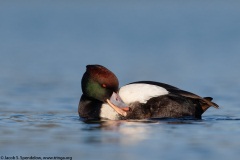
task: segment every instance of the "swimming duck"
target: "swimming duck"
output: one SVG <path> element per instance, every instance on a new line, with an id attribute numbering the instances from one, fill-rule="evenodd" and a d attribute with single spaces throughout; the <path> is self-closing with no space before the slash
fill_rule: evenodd
<path id="1" fill-rule="evenodd" d="M 218 108 L 219 106 L 213 102 L 211 97 L 204 97 L 204 98 L 192 93 L 164 83 L 149 81 L 141 81 L 130 83 L 120 88 L 119 87 L 119 82 L 115 74 L 105 67 L 100 65 L 86 65 L 86 71 L 82 78 L 81 84 L 82 88 L 82 95 L 79 102 L 78 111 L 80 117 L 86 119 L 105 119 L 116 120 L 137 119 L 160 118 L 177 118 L 190 117 L 196 119 L 201 119 L 202 114 L 211 106 Z"/>

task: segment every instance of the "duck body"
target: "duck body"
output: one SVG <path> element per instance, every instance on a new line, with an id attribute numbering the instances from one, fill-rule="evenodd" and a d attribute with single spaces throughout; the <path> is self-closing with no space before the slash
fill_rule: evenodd
<path id="1" fill-rule="evenodd" d="M 94 97 L 90 97 L 83 93 L 79 103 L 78 111 L 80 117 L 88 119 L 108 119 L 115 120 L 138 119 L 161 118 L 181 118 L 185 117 L 197 119 L 201 119 L 202 114 L 211 106 L 218 108 L 217 104 L 213 102 L 211 97 L 207 97 L 203 98 L 197 95 L 187 91 L 182 90 L 178 88 L 164 83 L 149 81 L 138 81 L 126 85 L 117 90 L 119 97 L 115 97 L 116 101 L 122 101 L 127 105 L 123 107 L 117 104 L 115 105 L 110 102 L 108 101 L 96 99 Z M 114 109 L 114 106 L 119 106 L 120 111 Z M 110 106 L 114 105 L 113 107 Z"/>

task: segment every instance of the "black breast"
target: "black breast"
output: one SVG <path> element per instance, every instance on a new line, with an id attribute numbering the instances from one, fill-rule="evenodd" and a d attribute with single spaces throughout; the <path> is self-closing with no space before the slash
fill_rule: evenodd
<path id="1" fill-rule="evenodd" d="M 103 102 L 93 99 L 91 99 L 83 95 L 82 95 L 80 99 L 79 105 L 78 107 L 78 111 L 79 115 L 81 118 L 90 119 L 98 119 L 100 118 L 100 114 L 102 103 Z"/>

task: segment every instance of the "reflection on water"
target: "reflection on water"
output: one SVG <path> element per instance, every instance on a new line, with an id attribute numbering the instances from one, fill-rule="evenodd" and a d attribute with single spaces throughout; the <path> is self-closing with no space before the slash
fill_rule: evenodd
<path id="1" fill-rule="evenodd" d="M 133 145 L 143 140 L 148 138 L 149 134 L 148 135 L 149 131 L 148 128 L 146 125 L 146 123 L 158 123 L 157 121 L 145 120 L 141 120 L 137 121 L 107 121 L 93 122 L 97 125 L 95 126 L 87 126 L 90 127 L 86 130 L 97 130 L 102 129 L 100 130 L 114 131 L 120 134 L 117 140 L 116 138 L 115 141 L 110 140 L 106 140 L 106 142 L 102 142 L 101 140 L 101 143 L 109 143 L 113 142 L 116 143 L 116 141 L 121 144 L 128 145 Z M 92 124 L 92 122 L 91 122 L 87 122 L 85 123 Z"/>
<path id="2" fill-rule="evenodd" d="M 24 114 L 11 114 L 10 116 L 2 113 L 0 123 L 2 129 L 0 131 L 1 136 L 0 143 L 5 146 L 1 153 L 11 154 L 13 150 L 17 154 L 26 156 L 30 154 L 50 156 L 54 154 L 65 156 L 67 155 L 76 158 L 80 155 L 85 158 L 94 159 L 100 157 L 108 159 L 116 157 L 115 159 L 129 158 L 138 159 L 154 158 L 161 157 L 176 158 L 176 155 L 183 159 L 185 157 L 190 158 L 196 156 L 200 156 L 200 158 L 209 157 L 220 158 L 227 153 L 220 153 L 224 150 L 229 153 L 227 155 L 233 158 L 237 154 L 235 148 L 240 146 L 238 142 L 231 143 L 230 139 L 235 139 L 239 137 L 238 133 L 240 121 L 238 117 L 220 116 L 204 116 L 202 120 L 180 119 L 160 119 L 117 121 L 84 121 L 77 116 L 72 116 L 76 113 L 71 113 L 65 114 L 60 112 L 40 114 L 32 114 L 32 112 L 28 112 Z M 56 148 L 46 152 L 45 147 Z M 182 152 L 188 152 L 188 155 L 182 155 Z M 29 148 L 24 151 L 18 148 Z M 94 149 L 95 154 L 89 151 Z M 62 153 L 56 150 L 62 150 Z"/>

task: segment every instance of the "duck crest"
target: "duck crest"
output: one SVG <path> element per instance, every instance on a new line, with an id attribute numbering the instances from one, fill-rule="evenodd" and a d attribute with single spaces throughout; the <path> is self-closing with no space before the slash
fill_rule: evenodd
<path id="1" fill-rule="evenodd" d="M 88 78 L 92 79 L 92 80 L 97 82 L 101 84 L 104 87 L 110 88 L 114 88 L 114 90 L 118 90 L 119 83 L 117 78 L 115 74 L 106 68 L 100 65 L 88 65 L 86 66 L 87 70 L 85 74 L 87 74 Z"/>

